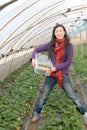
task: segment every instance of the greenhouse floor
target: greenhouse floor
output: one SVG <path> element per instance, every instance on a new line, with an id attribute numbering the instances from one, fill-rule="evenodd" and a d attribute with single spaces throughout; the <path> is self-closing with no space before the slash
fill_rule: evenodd
<path id="1" fill-rule="evenodd" d="M 27 121 L 29 124 L 28 124 L 27 129 L 25 128 L 25 130 L 38 130 L 39 127 L 40 127 L 42 121 L 45 120 L 45 118 L 41 117 L 40 120 L 37 123 L 32 123 L 31 120 L 32 117 L 29 118 L 29 120 Z M 80 91 L 79 84 L 77 85 L 76 81 L 77 81 L 76 76 L 75 79 L 73 78 L 73 81 L 72 82 L 74 82 L 75 85 L 74 85 L 76 91 L 82 100 L 84 101 L 84 97 L 81 91 Z M 37 101 L 39 94 L 40 94 L 40 91 L 39 90 L 41 90 L 41 88 L 37 88 L 39 89 L 37 93 L 37 96 L 35 97 L 35 100 L 37 100 L 34 102 L 33 107 L 32 107 L 33 109 L 31 110 L 31 115 L 33 115 L 33 111 L 34 111 L 35 105 L 36 104 L 36 101 Z M 87 130 L 87 126 L 83 123 L 83 129 L 82 130 Z M 80 80 L 79 83 L 80 83 Z M 24 130 L 24 128 L 23 129 Z M 76 79 L 76 80 L 75 79 Z M 43 81 L 42 81 L 43 82 Z M 81 82 L 82 82 L 82 81 Z M 40 87 L 41 87 L 41 86 Z M 87 107 L 87 106 L 86 107 Z M 26 123 L 25 123 L 26 124 Z M 50 130 L 50 129 L 49 130 Z"/>
<path id="2" fill-rule="evenodd" d="M 43 84 L 43 76 L 37 75 L 34 72 L 33 74 L 33 69 L 30 64 L 25 64 L 24 66 L 16 71 L 9 77 L 3 82 L 1 82 L 0 95 L 1 103 L 0 108 L 1 114 L 0 125 L 1 123 L 0 129 L 7 130 L 71 130 L 71 128 L 73 128 L 72 130 L 87 130 L 87 126 L 83 125 L 82 119 L 81 118 L 81 114 L 77 111 L 76 107 L 69 98 L 65 95 L 63 91 L 58 91 L 58 86 L 55 86 L 47 101 L 46 105 L 44 105 L 43 110 L 41 113 L 41 119 L 36 123 L 31 123 L 31 121 L 37 100 L 41 92 Z M 77 92 L 84 102 L 87 109 L 87 102 L 86 95 L 87 90 L 85 89 L 85 85 L 76 76 L 71 75 L 72 82 L 74 87 L 75 87 L 76 92 Z M 41 85 L 40 83 L 38 87 L 38 83 L 42 80 Z M 81 85 L 84 91 L 81 91 Z M 74 72 L 70 73 L 73 74 L 73 73 Z M 48 111 L 49 109 L 49 113 Z M 45 126 L 44 124 L 45 122 Z"/>

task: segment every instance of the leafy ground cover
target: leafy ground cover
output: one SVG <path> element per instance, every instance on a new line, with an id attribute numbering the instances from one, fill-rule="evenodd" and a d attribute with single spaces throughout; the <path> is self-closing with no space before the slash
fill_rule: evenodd
<path id="1" fill-rule="evenodd" d="M 77 111 L 76 104 L 75 106 L 72 102 L 66 95 L 63 91 L 64 90 L 58 90 L 58 89 L 56 86 L 51 93 L 47 101 L 47 104 L 43 106 L 42 115 L 42 116 L 44 119 L 41 123 L 38 129 L 39 130 L 46 130 L 44 129 L 49 130 L 72 130 L 70 129 L 75 130 L 82 130 L 82 122 L 80 113 Z"/>
<path id="2" fill-rule="evenodd" d="M 0 82 L 0 130 L 19 130 L 21 125 L 23 122 L 23 117 L 27 114 L 29 114 L 31 107 L 32 102 L 35 95 L 36 89 L 36 87 L 41 77 L 41 76 L 38 75 L 38 78 L 33 72 L 33 68 L 29 65 L 31 64 L 27 63 L 21 68 L 12 73 L 9 77 L 2 82 Z"/>
<path id="3" fill-rule="evenodd" d="M 76 74 L 77 75 L 82 78 L 85 83 L 87 84 L 87 45 L 83 44 L 85 45 L 80 46 L 82 45 L 77 45 L 75 48 L 75 53 L 73 62 L 73 66 Z"/>
<path id="4" fill-rule="evenodd" d="M 23 118 L 28 114 L 30 114 L 31 105 L 33 104 L 33 99 L 34 99 L 37 88 L 37 86 L 42 77 L 41 75 L 36 75 L 32 67 L 29 63 L 27 63 L 21 68 L 12 73 L 9 77 L 2 82 L 0 82 L 0 130 L 20 130 L 21 126 L 23 122 Z M 71 130 L 69 129 L 76 130 L 82 130 L 82 123 L 81 116 L 77 110 L 76 106 L 72 103 L 70 99 L 64 94 L 62 90 L 60 91 L 59 92 L 57 87 L 54 87 L 53 91 L 52 91 L 48 100 L 47 99 L 47 104 L 43 107 L 42 116 L 44 120 L 41 123 L 39 127 L 40 130 Z"/>

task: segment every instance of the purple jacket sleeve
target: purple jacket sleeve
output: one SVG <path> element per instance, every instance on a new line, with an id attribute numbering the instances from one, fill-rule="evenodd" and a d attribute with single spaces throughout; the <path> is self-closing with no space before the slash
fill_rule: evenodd
<path id="1" fill-rule="evenodd" d="M 73 58 L 74 51 L 73 46 L 74 45 L 70 44 L 69 49 L 69 59 L 68 60 L 57 65 L 55 65 L 56 70 L 62 70 L 70 66 L 72 62 Z"/>
<path id="2" fill-rule="evenodd" d="M 30 57 L 30 61 L 33 59 L 35 59 L 35 54 L 41 52 L 48 51 L 49 49 L 49 43 L 45 43 L 45 44 L 39 46 L 34 49 Z"/>

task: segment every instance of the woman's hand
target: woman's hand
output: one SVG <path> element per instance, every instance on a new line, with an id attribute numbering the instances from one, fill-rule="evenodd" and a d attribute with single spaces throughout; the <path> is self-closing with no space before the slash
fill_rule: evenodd
<path id="1" fill-rule="evenodd" d="M 49 76 L 51 73 L 56 71 L 55 67 L 50 68 L 52 69 L 48 69 L 47 67 L 46 72 Z"/>
<path id="2" fill-rule="evenodd" d="M 35 67 L 36 63 L 35 59 L 32 59 L 32 66 Z"/>

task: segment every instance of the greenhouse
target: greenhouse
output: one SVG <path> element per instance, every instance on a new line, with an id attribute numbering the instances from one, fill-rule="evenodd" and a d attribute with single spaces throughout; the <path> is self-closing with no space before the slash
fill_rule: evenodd
<path id="1" fill-rule="evenodd" d="M 46 73 L 50 73 L 50 75 L 46 75 L 41 69 L 40 73 L 37 73 L 34 66 L 32 58 L 36 50 L 39 55 L 39 49 L 44 50 L 40 48 L 40 47 L 47 43 L 51 43 L 53 37 L 52 33 L 55 26 L 57 26 L 63 29 L 60 25 L 64 26 L 67 31 L 63 30 L 65 36 L 65 31 L 70 39 L 70 43 L 73 47 L 74 55 L 73 55 L 72 64 L 70 61 L 69 72 L 69 78 L 71 81 L 72 87 L 75 91 L 75 93 L 79 96 L 85 107 L 87 112 L 87 0 L 43 0 L 0 0 L 0 130 L 87 130 L 87 124 L 84 123 L 82 116 L 79 109 L 76 104 L 79 103 L 73 103 L 67 95 L 63 90 L 58 88 L 59 84 L 55 85 L 48 98 L 45 105 L 45 102 L 42 107 L 40 119 L 36 123 L 32 122 L 32 117 L 33 117 L 38 100 L 44 87 L 44 78 L 53 76 L 52 74 L 56 75 L 55 71 L 57 67 L 53 65 L 45 69 Z M 64 76 L 62 67 L 63 61 L 61 61 L 62 51 L 57 53 L 56 57 L 60 56 L 59 61 L 56 66 L 60 65 L 60 69 L 56 72 L 61 72 Z M 50 54 L 50 49 L 45 48 L 46 51 L 42 52 L 41 56 L 45 55 L 48 58 L 46 50 L 49 50 L 49 56 Z M 55 50 L 51 49 L 52 45 L 50 45 L 51 51 L 55 51 L 56 45 L 54 45 L 54 49 Z M 72 49 L 70 52 L 66 52 L 68 56 L 68 53 L 72 54 Z M 54 34 L 59 33 L 56 31 L 54 31 Z M 43 62 L 41 58 L 41 64 Z M 65 56 L 66 60 L 68 58 Z M 87 121 L 87 116 L 85 120 Z M 45 61 L 46 63 L 49 61 Z"/>

